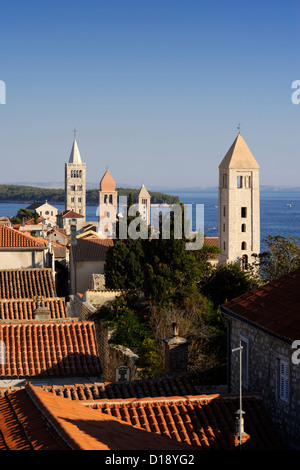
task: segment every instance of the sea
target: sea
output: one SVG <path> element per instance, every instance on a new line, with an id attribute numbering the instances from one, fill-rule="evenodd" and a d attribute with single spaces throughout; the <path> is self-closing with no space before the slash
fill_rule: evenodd
<path id="1" fill-rule="evenodd" d="M 274 236 L 279 235 L 286 238 L 290 236 L 300 239 L 300 191 L 290 190 L 267 191 L 260 191 L 260 212 L 261 234 L 261 252 L 265 249 L 266 245 L 264 241 L 268 235 Z M 192 230 L 196 230 L 204 225 L 204 232 L 206 236 L 218 236 L 218 195 L 217 191 L 206 191 L 192 192 L 186 191 L 171 193 L 178 196 L 181 202 L 188 205 L 191 208 Z M 10 217 L 16 215 L 20 207 L 26 207 L 35 201 L 29 201 L 25 203 L 0 203 L 0 217 L 5 216 Z M 86 211 L 86 221 L 97 221 L 97 206 L 87 206 Z M 197 220 L 197 212 L 194 207 L 202 207 L 204 212 L 204 216 L 201 220 Z M 54 204 L 60 212 L 64 210 L 64 205 Z"/>

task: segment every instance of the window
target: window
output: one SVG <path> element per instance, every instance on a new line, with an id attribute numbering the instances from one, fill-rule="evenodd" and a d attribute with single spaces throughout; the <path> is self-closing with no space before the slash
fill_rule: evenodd
<path id="1" fill-rule="evenodd" d="M 287 402 L 289 401 L 289 366 L 287 361 L 280 360 L 279 363 L 279 397 L 282 401 Z"/>
<path id="2" fill-rule="evenodd" d="M 247 209 L 246 207 L 242 207 L 241 210 L 241 216 L 242 218 L 246 218 L 247 216 Z"/>
<path id="3" fill-rule="evenodd" d="M 77 185 L 77 190 L 80 190 L 78 191 L 82 190 L 82 185 Z M 75 187 L 74 188 L 75 190 Z"/>
<path id="4" fill-rule="evenodd" d="M 226 214 L 226 206 L 223 206 L 223 215 L 225 218 Z"/>
<path id="5" fill-rule="evenodd" d="M 241 228 L 241 232 L 246 232 L 246 224 L 242 224 Z"/>
<path id="6" fill-rule="evenodd" d="M 74 197 L 72 197 L 71 200 L 72 203 L 74 203 Z"/>
<path id="7" fill-rule="evenodd" d="M 227 188 L 227 175 L 225 172 L 223 175 L 223 179 L 222 184 L 223 182 L 223 188 Z"/>
<path id="8" fill-rule="evenodd" d="M 223 244 L 223 248 L 225 251 L 226 247 L 226 244 L 224 240 Z"/>
<path id="9" fill-rule="evenodd" d="M 108 199 L 108 195 L 105 195 L 104 198 L 104 203 L 106 204 Z"/>
<path id="10" fill-rule="evenodd" d="M 81 203 L 81 197 L 79 197 L 78 200 L 79 203 Z"/>
<path id="11" fill-rule="evenodd" d="M 223 227 L 223 232 L 227 231 L 226 230 L 226 227 L 224 222 Z"/>
<path id="12" fill-rule="evenodd" d="M 241 250 L 246 250 L 247 248 L 247 244 L 244 240 L 241 245 Z"/>
<path id="13" fill-rule="evenodd" d="M 243 178 L 242 176 L 238 176 L 237 179 L 237 186 L 238 188 L 242 188 L 243 186 Z"/>
<path id="14" fill-rule="evenodd" d="M 113 202 L 113 198 L 111 194 L 109 197 L 109 203 L 112 204 Z"/>

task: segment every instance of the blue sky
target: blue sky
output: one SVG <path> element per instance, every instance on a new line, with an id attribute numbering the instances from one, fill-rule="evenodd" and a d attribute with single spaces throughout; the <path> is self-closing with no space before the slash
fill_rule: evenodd
<path id="1" fill-rule="evenodd" d="M 1 54 L 0 80 L 6 83 L 6 105 L 0 105 L 0 146 L 1 164 L 0 183 L 53 181 L 62 182 L 64 178 L 64 163 L 68 161 L 73 139 L 73 129 L 77 128 L 77 139 L 82 159 L 87 164 L 87 182 L 98 184 L 107 166 L 118 183 L 138 187 L 143 183 L 149 188 L 216 186 L 218 182 L 218 166 L 236 136 L 239 121 L 245 140 L 261 167 L 261 184 L 300 186 L 299 131 L 300 106 L 292 103 L 292 81 L 300 79 L 299 41 L 300 31 L 300 0 L 279 1 L 275 0 L 218 0 L 212 1 L 190 0 L 50 0 L 0 1 L 1 24 L 0 32 Z"/>

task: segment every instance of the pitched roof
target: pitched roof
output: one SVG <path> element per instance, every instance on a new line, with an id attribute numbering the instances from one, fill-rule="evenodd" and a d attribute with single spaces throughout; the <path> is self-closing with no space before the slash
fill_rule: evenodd
<path id="1" fill-rule="evenodd" d="M 36 300 L 32 299 L 0 299 L 0 320 L 30 320 L 34 319 L 33 311 L 37 308 L 37 304 Z M 50 309 L 50 319 L 61 319 L 67 317 L 66 311 L 65 298 L 48 298 L 41 301 L 41 306 Z"/>
<path id="2" fill-rule="evenodd" d="M 82 162 L 79 150 L 76 139 L 74 138 L 73 144 L 72 146 L 71 153 L 69 159 L 69 163 L 76 164 L 81 164 Z"/>
<path id="3" fill-rule="evenodd" d="M 45 248 L 47 244 L 46 241 L 39 239 L 38 241 L 36 238 L 4 225 L 0 223 L 0 248 L 5 248 L 10 247 L 15 248 L 19 247 L 23 248 L 26 247 L 41 248 Z"/>
<path id="4" fill-rule="evenodd" d="M 239 133 L 235 140 L 228 151 L 221 163 L 220 162 L 219 168 L 223 168 L 225 169 L 229 168 L 246 169 L 254 169 L 259 168 L 258 164 L 240 133 Z"/>
<path id="5" fill-rule="evenodd" d="M 116 184 L 108 169 L 107 169 L 100 182 L 100 190 L 103 191 L 112 192 L 110 191 L 115 191 L 116 187 Z"/>
<path id="6" fill-rule="evenodd" d="M 100 367 L 94 323 L 89 321 L 66 320 L 44 321 L 23 321 L 0 322 L 0 345 L 5 344 L 6 358 L 5 364 L 0 363 L 0 377 L 15 377 L 56 376 L 100 375 Z"/>
<path id="7" fill-rule="evenodd" d="M 222 305 L 222 311 L 226 314 L 236 317 L 251 324 L 255 327 L 263 330 L 267 333 L 275 336 L 289 342 L 300 338 L 300 313 L 299 309 L 300 289 L 300 269 L 299 269 L 263 286 L 246 293 Z"/>
<path id="8" fill-rule="evenodd" d="M 6 269 L 0 270 L 0 299 L 32 299 L 37 296 L 42 296 L 46 298 L 52 298 L 57 296 L 55 286 L 52 269 L 50 268 L 37 268 L 33 269 Z"/>
<path id="9" fill-rule="evenodd" d="M 146 432 L 114 417 L 83 406 L 77 402 L 55 396 L 28 383 L 23 389 L 8 393 L 0 398 L 0 450 L 60 450 L 64 449 L 77 450 L 189 450 L 190 446 L 185 445 L 176 441 L 157 434 Z"/>
<path id="10" fill-rule="evenodd" d="M 72 210 L 66 210 L 62 212 L 60 212 L 59 211 L 58 216 L 64 218 L 81 218 L 85 217 L 81 214 L 77 213 Z"/>
<path id="11" fill-rule="evenodd" d="M 236 412 L 239 407 L 239 395 L 220 395 L 196 395 L 181 397 L 164 397 L 137 399 L 99 400 L 90 404 L 92 408 L 110 416 L 114 416 L 121 420 L 151 432 L 166 436 L 173 440 L 186 443 L 197 448 L 217 450 L 228 450 L 234 447 L 234 436 L 236 429 Z M 261 399 L 255 395 L 243 395 L 244 426 L 245 432 L 250 436 L 244 445 L 245 449 L 254 450 L 278 450 L 284 448 L 282 441 L 265 410 Z"/>
<path id="12" fill-rule="evenodd" d="M 77 241 L 77 245 L 72 246 L 71 248 L 74 260 L 79 261 L 105 261 L 108 248 L 113 245 L 113 240 L 108 238 L 103 239 L 97 238 L 78 238 Z"/>
<path id="13" fill-rule="evenodd" d="M 144 184 L 143 184 L 139 192 L 138 197 L 141 198 L 151 198 L 150 194 L 149 193 Z"/>
<path id="14" fill-rule="evenodd" d="M 196 390 L 190 381 L 187 376 L 176 376 L 172 377 L 164 377 L 156 379 L 139 380 L 124 382 L 115 382 L 99 383 L 81 384 L 58 386 L 60 385 L 50 386 L 41 387 L 59 396 L 75 400 L 82 400 L 117 399 L 153 397 L 161 397 L 180 396 L 196 394 Z"/>

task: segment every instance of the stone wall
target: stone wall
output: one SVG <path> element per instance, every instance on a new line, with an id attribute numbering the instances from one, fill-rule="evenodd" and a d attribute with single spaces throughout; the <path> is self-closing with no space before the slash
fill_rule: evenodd
<path id="1" fill-rule="evenodd" d="M 231 348 L 236 348 L 239 346 L 241 337 L 248 345 L 248 359 L 244 356 L 241 363 L 248 361 L 248 385 L 244 375 L 243 382 L 243 389 L 248 392 L 256 392 L 261 394 L 265 406 L 278 431 L 289 445 L 300 449 L 300 365 L 294 365 L 291 360 L 294 349 L 291 348 L 291 344 L 286 343 L 251 326 L 236 319 L 230 319 L 231 323 Z M 289 398 L 288 402 L 281 400 L 279 394 L 279 360 L 286 361 L 289 365 Z M 239 392 L 239 351 L 231 353 L 231 390 L 234 394 Z"/>
<path id="2" fill-rule="evenodd" d="M 116 370 L 118 366 L 123 366 L 129 369 L 127 375 L 130 378 L 127 380 L 135 380 L 139 378 L 139 370 L 135 363 L 139 357 L 131 350 L 122 346 L 114 346 L 108 343 L 114 333 L 113 329 L 104 327 L 104 321 L 98 319 L 95 324 L 96 335 L 103 381 L 116 381 Z M 90 319 L 90 315 L 94 313 L 99 307 L 104 305 L 109 306 L 117 296 L 121 294 L 121 291 L 87 291 L 83 297 L 76 295 L 70 296 L 70 300 L 67 306 L 67 310 L 68 316 L 78 318 L 83 321 L 84 320 Z"/>

